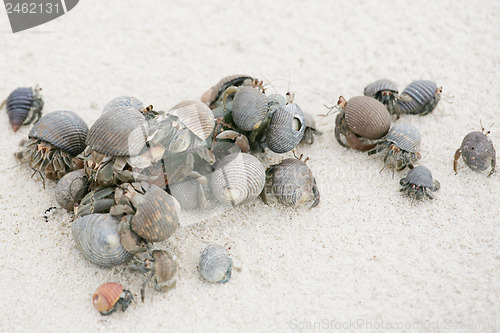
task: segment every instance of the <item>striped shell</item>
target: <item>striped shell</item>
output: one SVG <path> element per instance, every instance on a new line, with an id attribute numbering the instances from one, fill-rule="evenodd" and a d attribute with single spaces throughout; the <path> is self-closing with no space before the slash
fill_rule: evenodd
<path id="1" fill-rule="evenodd" d="M 461 143 L 462 156 L 466 165 L 474 171 L 484 171 L 491 165 L 494 169 L 495 164 L 496 154 L 492 141 L 482 132 L 475 131 L 466 135 Z"/>
<path id="2" fill-rule="evenodd" d="M 75 219 L 71 225 L 73 237 L 77 248 L 86 259 L 95 264 L 104 267 L 110 267 L 128 262 L 132 259 L 133 255 L 125 250 L 120 243 L 120 236 L 118 233 L 118 225 L 114 218 L 108 214 L 91 214 Z"/>
<path id="3" fill-rule="evenodd" d="M 55 188 L 55 198 L 59 205 L 65 209 L 69 211 L 73 211 L 75 204 L 79 203 L 82 199 L 88 192 L 88 179 L 83 169 L 78 169 L 67 174 L 59 180 Z"/>
<path id="4" fill-rule="evenodd" d="M 7 98 L 6 103 L 6 107 L 11 127 L 15 133 L 21 125 L 30 123 L 35 120 L 35 119 L 38 114 L 38 119 L 44 104 L 42 99 L 38 96 L 36 99 L 33 88 L 16 88 Z"/>
<path id="5" fill-rule="evenodd" d="M 219 202 L 226 204 L 237 205 L 247 200 L 255 199 L 261 192 L 265 184 L 265 170 L 263 164 L 255 157 L 246 153 L 234 153 L 224 157 L 215 164 L 215 169 L 210 178 L 210 184 L 213 194 Z"/>
<path id="6" fill-rule="evenodd" d="M 177 265 L 170 254 L 163 250 L 156 250 L 152 253 L 154 260 L 154 268 L 155 272 L 154 275 L 158 284 L 163 284 L 167 282 L 172 279 L 175 275 L 177 271 Z"/>
<path id="7" fill-rule="evenodd" d="M 434 186 L 432 175 L 430 171 L 427 167 L 423 166 L 416 166 L 408 172 L 405 178 L 403 178 L 406 183 L 421 187 L 430 188 Z"/>
<path id="8" fill-rule="evenodd" d="M 389 91 L 393 92 L 397 94 L 398 92 L 398 88 L 396 84 L 392 81 L 387 79 L 380 79 L 368 85 L 364 88 L 364 95 L 367 96 L 371 97 L 376 98 L 377 93 L 384 91 Z"/>
<path id="9" fill-rule="evenodd" d="M 146 119 L 139 111 L 132 107 L 118 108 L 111 112 L 103 113 L 92 126 L 89 131 L 86 143 L 90 148 L 102 154 L 113 156 L 135 156 L 139 154 L 144 146 L 148 135 L 149 129 Z"/>
<path id="10" fill-rule="evenodd" d="M 244 86 L 239 88 L 234 97 L 232 108 L 232 114 L 234 122 L 239 129 L 246 131 L 252 131 L 260 127 L 269 109 L 266 96 L 259 90 L 250 86 Z"/>
<path id="11" fill-rule="evenodd" d="M 168 186 L 171 194 L 179 203 L 182 209 L 190 210 L 200 208 L 199 195 L 200 195 L 199 191 L 203 190 L 202 189 L 198 181 L 191 179 L 183 180 L 185 181 L 170 184 L 169 182 Z"/>
<path id="12" fill-rule="evenodd" d="M 199 138 L 203 140 L 207 139 L 212 133 L 214 129 L 215 123 L 214 115 L 208 106 L 201 102 L 197 101 L 183 101 L 172 108 L 169 113 L 177 116 L 179 121 L 183 124 Z"/>
<path id="13" fill-rule="evenodd" d="M 395 124 L 389 131 L 387 135 L 385 140 L 393 143 L 399 148 L 406 151 L 413 153 L 417 153 L 420 148 L 421 139 L 421 135 L 419 131 L 415 126 L 407 124 Z"/>
<path id="14" fill-rule="evenodd" d="M 289 158 L 272 167 L 272 192 L 279 203 L 289 206 L 301 205 L 307 201 L 313 194 L 314 177 L 310 169 L 303 161 L 293 158 Z"/>
<path id="15" fill-rule="evenodd" d="M 110 314 L 115 311 L 119 306 L 123 312 L 127 308 L 132 301 L 133 297 L 130 291 L 124 289 L 122 285 L 118 283 L 112 282 L 108 282 L 98 287 L 93 295 L 92 300 L 94 306 L 101 314 L 106 315 Z"/>
<path id="16" fill-rule="evenodd" d="M 130 96 L 121 96 L 113 99 L 109 102 L 107 103 L 102 112 L 103 114 L 109 111 L 113 111 L 120 108 L 132 107 L 137 110 L 139 111 L 143 109 L 144 105 L 141 101 L 134 97 Z"/>
<path id="17" fill-rule="evenodd" d="M 305 129 L 305 121 L 303 112 L 299 106 L 294 103 L 290 103 L 274 112 L 269 125 L 266 130 L 266 143 L 270 150 L 276 153 L 285 153 L 295 148 L 301 142 Z"/>
<path id="18" fill-rule="evenodd" d="M 231 276 L 232 264 L 232 260 L 229 256 L 225 248 L 219 245 L 213 244 L 206 247 L 202 253 L 199 260 L 199 264 L 198 268 L 203 278 L 210 282 L 217 283 L 224 283 L 228 281 Z"/>
<path id="19" fill-rule="evenodd" d="M 405 102 L 405 98 L 397 101 L 402 113 L 425 115 L 433 111 L 433 110 L 437 105 L 440 99 L 440 90 L 438 93 L 438 88 L 435 82 L 428 80 L 417 80 L 409 84 L 404 90 L 401 95 L 402 96 L 411 99 Z"/>
<path id="20" fill-rule="evenodd" d="M 82 152 L 86 147 L 85 142 L 88 131 L 88 127 L 82 118 L 72 111 L 56 111 L 43 116 L 32 128 L 29 133 L 29 138 L 38 139 L 49 143 L 67 153 L 73 156 L 75 156 Z"/>
<path id="21" fill-rule="evenodd" d="M 228 87 L 233 86 L 237 87 L 245 84 L 246 83 L 250 84 L 253 79 L 252 77 L 240 74 L 233 75 L 227 76 L 223 78 L 216 84 L 204 93 L 201 98 L 201 102 L 208 106 L 212 109 L 216 101 L 220 98 L 222 94 Z"/>
<path id="22" fill-rule="evenodd" d="M 386 135 L 389 130 L 391 123 L 391 118 L 385 106 L 380 102 L 372 97 L 364 96 L 358 96 L 350 99 L 345 106 L 345 119 L 350 130 L 361 137 L 373 140 L 379 139 Z"/>

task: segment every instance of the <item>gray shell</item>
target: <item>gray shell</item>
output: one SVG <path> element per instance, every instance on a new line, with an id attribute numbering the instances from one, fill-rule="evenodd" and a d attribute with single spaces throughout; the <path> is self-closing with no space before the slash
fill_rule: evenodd
<path id="1" fill-rule="evenodd" d="M 431 112 L 437 105 L 440 99 L 440 94 L 436 93 L 438 87 L 435 82 L 428 80 L 417 80 L 409 84 L 402 93 L 401 96 L 407 96 L 412 97 L 410 101 L 398 100 L 398 104 L 402 113 L 413 114 L 419 114 L 424 115 Z"/>
<path id="2" fill-rule="evenodd" d="M 75 219 L 71 225 L 73 237 L 77 248 L 86 259 L 95 264 L 104 267 L 110 267 L 128 262 L 133 258 L 133 254 L 126 251 L 122 246 L 120 242 L 120 236 L 118 232 L 118 225 L 115 219 L 108 214 L 92 214 Z"/>
<path id="3" fill-rule="evenodd" d="M 483 171 L 492 165 L 492 161 L 494 161 L 496 157 L 496 152 L 492 142 L 486 135 L 481 132 L 475 131 L 470 133 L 465 136 L 462 142 L 461 148 L 462 152 L 462 156 L 466 165 L 470 168 L 475 171 Z"/>
<path id="4" fill-rule="evenodd" d="M 149 129 L 146 119 L 139 111 L 134 108 L 129 106 L 129 107 L 118 108 L 111 112 L 111 111 L 102 114 L 92 126 L 89 131 L 86 143 L 92 149 L 100 153 L 111 156 L 135 156 L 139 154 L 144 146 L 148 135 Z"/>
<path id="5" fill-rule="evenodd" d="M 427 188 L 431 188 L 434 186 L 434 182 L 430 171 L 427 167 L 423 166 L 417 166 L 410 170 L 404 179 L 406 183 L 412 184 L 418 186 Z"/>
<path id="6" fill-rule="evenodd" d="M 232 114 L 234 122 L 239 129 L 246 131 L 253 131 L 259 127 L 266 116 L 269 109 L 266 96 L 259 90 L 250 86 L 244 86 L 239 88 L 234 97 L 232 108 Z"/>
<path id="7" fill-rule="evenodd" d="M 305 203 L 311 196 L 313 192 L 314 177 L 310 169 L 303 161 L 293 158 L 289 158 L 272 167 L 272 192 L 279 203 L 289 206 L 293 206 Z"/>
<path id="8" fill-rule="evenodd" d="M 380 79 L 368 85 L 364 88 L 364 95 L 366 96 L 373 97 L 375 98 L 377 94 L 378 93 L 382 91 L 388 91 L 386 90 L 393 92 L 397 94 L 398 92 L 398 88 L 396 84 L 392 81 L 387 79 Z"/>
<path id="9" fill-rule="evenodd" d="M 202 189 L 198 181 L 194 179 L 187 179 L 178 183 L 168 184 L 171 195 L 178 201 L 182 209 L 190 210 L 200 208 L 199 195 L 200 195 L 199 191 L 203 190 Z"/>
<path id="10" fill-rule="evenodd" d="M 24 124 L 29 124 L 37 118 L 32 115 L 40 112 L 43 107 L 43 102 L 40 97 L 38 105 L 34 105 L 34 92 L 32 88 L 17 88 L 7 97 L 6 102 L 6 108 L 11 126 L 15 132 L 20 126 Z"/>
<path id="11" fill-rule="evenodd" d="M 296 103 L 286 104 L 285 108 L 281 108 L 274 112 L 269 125 L 266 130 L 266 143 L 270 150 L 276 153 L 285 153 L 295 148 L 301 142 L 305 129 L 305 123 L 303 111 L 301 109 Z"/>
<path id="12" fill-rule="evenodd" d="M 56 111 L 43 116 L 32 128 L 29 133 L 28 137 L 38 139 L 49 143 L 65 152 L 69 153 L 70 155 L 75 156 L 82 152 L 86 148 L 85 141 L 89 131 L 87 126 L 83 119 L 75 113 L 71 111 Z"/>
<path id="13" fill-rule="evenodd" d="M 144 105 L 141 101 L 134 97 L 130 96 L 121 96 L 113 99 L 109 102 L 107 104 L 104 108 L 102 112 L 103 114 L 109 111 L 113 111 L 120 108 L 132 107 L 137 110 L 139 111 L 143 109 Z"/>
<path id="14" fill-rule="evenodd" d="M 228 87 L 233 86 L 237 87 L 253 81 L 253 78 L 249 76 L 240 74 L 233 75 L 227 76 L 223 78 L 216 84 L 202 95 L 201 101 L 212 109 L 215 103 L 221 96 Z"/>
<path id="15" fill-rule="evenodd" d="M 419 151 L 421 142 L 421 135 L 419 131 L 415 126 L 407 124 L 395 124 L 389 131 L 386 137 L 386 141 L 392 142 L 398 147 L 403 150 L 413 153 L 417 153 Z"/>
<path id="16" fill-rule="evenodd" d="M 187 100 L 179 103 L 172 108 L 168 113 L 178 117 L 178 120 L 190 130 L 199 138 L 203 140 L 207 139 L 212 133 L 215 125 L 215 119 L 213 114 L 209 107 L 203 103 L 198 101 L 191 101 Z"/>
<path id="17" fill-rule="evenodd" d="M 374 98 L 366 96 L 358 96 L 350 99 L 345 106 L 345 119 L 350 130 L 361 137 L 373 140 L 379 139 L 386 135 L 391 125 L 391 119 L 389 113 L 384 105 Z"/>
<path id="18" fill-rule="evenodd" d="M 80 202 L 87 193 L 89 184 L 88 179 L 83 169 L 79 169 L 71 172 L 67 174 L 59 180 L 55 188 L 55 198 L 59 205 L 65 209 L 69 211 L 73 211 L 75 204 Z"/>
<path id="19" fill-rule="evenodd" d="M 198 268 L 201 274 L 204 279 L 210 282 L 217 283 L 225 283 L 230 279 L 231 275 L 232 265 L 232 261 L 229 257 L 227 252 L 225 248 L 219 245 L 213 244 L 206 247 L 202 253 L 199 260 L 199 264 Z"/>
<path id="20" fill-rule="evenodd" d="M 237 205 L 247 200 L 255 199 L 261 193 L 265 183 L 265 170 L 263 164 L 255 157 L 246 153 L 233 153 L 216 162 L 215 169 L 210 178 L 210 185 L 212 192 L 218 201 L 225 204 Z"/>

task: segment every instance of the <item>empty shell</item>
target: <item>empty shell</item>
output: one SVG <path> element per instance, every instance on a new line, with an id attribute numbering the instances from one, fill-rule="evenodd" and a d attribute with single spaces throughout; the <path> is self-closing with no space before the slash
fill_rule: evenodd
<path id="1" fill-rule="evenodd" d="M 201 102 L 197 101 L 183 101 L 172 108 L 168 113 L 178 117 L 178 120 L 190 130 L 199 138 L 203 140 L 207 139 L 212 133 L 214 129 L 215 123 L 214 115 L 208 106 Z"/>
<path id="2" fill-rule="evenodd" d="M 232 114 L 234 122 L 239 129 L 246 131 L 252 131 L 259 128 L 266 116 L 269 109 L 266 96 L 259 90 L 250 86 L 244 86 L 239 88 L 234 97 L 232 108 Z"/>
<path id="3" fill-rule="evenodd" d="M 305 122 L 304 115 L 300 107 L 294 103 L 290 103 L 274 112 L 269 125 L 266 130 L 266 142 L 269 149 L 276 153 L 285 153 L 295 148 L 301 142 L 305 129 Z"/>
<path id="4" fill-rule="evenodd" d="M 206 247 L 202 253 L 200 257 L 199 264 L 198 268 L 203 278 L 210 282 L 217 283 L 224 283 L 228 281 L 231 276 L 232 264 L 232 260 L 229 256 L 225 248 L 219 245 L 213 244 Z"/>

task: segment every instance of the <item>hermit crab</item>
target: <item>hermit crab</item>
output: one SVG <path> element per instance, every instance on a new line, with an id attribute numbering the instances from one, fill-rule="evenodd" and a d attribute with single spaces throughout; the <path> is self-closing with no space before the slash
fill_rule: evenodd
<path id="1" fill-rule="evenodd" d="M 120 283 L 112 282 L 108 282 L 98 287 L 93 295 L 92 300 L 94 307 L 103 315 L 109 315 L 118 310 L 125 311 L 133 300 L 133 294 L 128 290 L 124 289 Z"/>
<path id="2" fill-rule="evenodd" d="M 403 187 L 399 190 L 409 197 L 412 201 L 417 200 L 421 200 L 425 198 L 433 199 L 433 195 L 430 193 L 436 191 L 440 189 L 440 184 L 437 180 L 433 180 L 432 174 L 429 169 L 424 166 L 416 166 L 408 172 L 407 176 L 400 180 L 400 185 Z"/>
<path id="3" fill-rule="evenodd" d="M 218 81 L 215 85 L 205 92 L 201 97 L 201 101 L 212 109 L 214 109 L 222 104 L 222 96 L 226 89 L 232 86 L 237 87 L 245 85 L 250 85 L 255 84 L 255 80 L 251 76 L 240 74 L 233 75 L 227 76 Z"/>
<path id="4" fill-rule="evenodd" d="M 304 122 L 305 128 L 304 133 L 302 139 L 300 143 L 304 143 L 310 145 L 314 143 L 314 136 L 317 135 L 322 135 L 323 133 L 317 129 L 316 123 L 313 116 L 308 112 L 303 111 L 304 118 Z"/>
<path id="5" fill-rule="evenodd" d="M 401 97 L 397 102 L 400 109 L 401 113 L 420 115 L 422 116 L 431 113 L 435 108 L 441 99 L 442 87 L 438 87 L 435 82 L 428 80 L 419 80 L 411 82 L 401 93 Z"/>
<path id="6" fill-rule="evenodd" d="M 203 278 L 209 282 L 216 283 L 225 283 L 230 280 L 231 276 L 232 266 L 232 260 L 229 256 L 226 249 L 222 246 L 215 244 L 211 244 L 205 248 L 200 257 L 198 267 L 199 271 Z"/>
<path id="7" fill-rule="evenodd" d="M 488 175 L 489 177 L 494 173 L 496 164 L 496 152 L 492 142 L 487 136 L 490 132 L 488 131 L 484 134 L 484 127 L 481 132 L 477 131 L 474 131 L 466 135 L 463 140 L 461 146 L 455 153 L 453 166 L 456 174 L 457 174 L 458 161 L 462 155 L 465 164 L 474 171 L 483 171 L 487 169 L 491 166 L 491 169 Z"/>
<path id="8" fill-rule="evenodd" d="M 146 106 L 139 100 L 132 96 L 121 96 L 115 98 L 106 104 L 102 112 L 103 113 L 114 110 L 118 108 L 128 107 L 132 107 L 142 113 L 147 120 L 152 119 L 158 116 L 161 113 L 153 110 L 153 105 Z"/>
<path id="9" fill-rule="evenodd" d="M 380 79 L 370 84 L 364 88 L 364 95 L 375 98 L 384 104 L 387 108 L 389 112 L 396 120 L 400 118 L 401 112 L 396 101 L 400 98 L 398 92 L 398 88 L 396 84 L 390 80 L 386 79 Z"/>
<path id="10" fill-rule="evenodd" d="M 41 89 L 37 86 L 34 88 L 18 88 L 12 92 L 2 104 L 1 103 L 0 110 L 5 104 L 6 107 L 10 123 L 13 130 L 15 132 L 23 125 L 29 124 L 37 121 L 41 116 L 44 103 L 41 95 L 40 94 Z"/>

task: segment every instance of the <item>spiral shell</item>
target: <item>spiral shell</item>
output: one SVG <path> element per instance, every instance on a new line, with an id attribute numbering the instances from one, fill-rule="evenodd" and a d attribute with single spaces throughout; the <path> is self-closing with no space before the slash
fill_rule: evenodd
<path id="1" fill-rule="evenodd" d="M 139 111 L 143 109 L 144 105 L 141 101 L 136 98 L 132 96 L 121 96 L 113 99 L 109 102 L 107 103 L 102 112 L 102 114 L 103 114 L 109 111 L 115 111 L 116 109 L 132 107 L 137 110 Z"/>
<path id="2" fill-rule="evenodd" d="M 122 264 L 131 260 L 133 255 L 125 250 L 120 243 L 120 236 L 118 233 L 118 225 L 114 218 L 108 214 L 91 214 L 75 219 L 71 226 L 72 230 L 72 234 L 77 248 L 87 260 L 97 265 L 104 267 L 109 267 Z"/>
<path id="3" fill-rule="evenodd" d="M 30 123 L 39 118 L 44 104 L 42 99 L 34 89 L 30 88 L 17 88 L 6 98 L 6 107 L 9 119 L 9 121 L 14 132 L 18 130 L 21 125 Z"/>
<path id="4" fill-rule="evenodd" d="M 492 166 L 494 170 L 496 155 L 495 149 L 491 140 L 482 132 L 475 131 L 466 135 L 463 140 L 461 146 L 461 151 L 465 164 L 471 169 L 475 171 L 484 171 L 490 166 Z"/>
<path id="5" fill-rule="evenodd" d="M 94 307 L 103 315 L 108 315 L 116 311 L 119 306 L 123 312 L 127 308 L 132 301 L 133 297 L 130 291 L 124 289 L 122 285 L 118 283 L 112 282 L 108 282 L 98 287 L 93 295 L 92 300 Z"/>
<path id="6" fill-rule="evenodd" d="M 383 104 L 374 98 L 366 96 L 358 96 L 350 99 L 345 106 L 345 119 L 350 130 L 361 137 L 372 140 L 379 139 L 386 135 L 389 130 L 391 123 L 391 119 L 387 110 Z"/>
<path id="7" fill-rule="evenodd" d="M 55 198 L 59 205 L 65 209 L 69 211 L 73 211 L 75 204 L 79 203 L 82 199 L 88 192 L 88 179 L 83 169 L 78 169 L 67 174 L 59 180 L 55 188 Z"/>
<path id="8" fill-rule="evenodd" d="M 223 78 L 216 84 L 204 93 L 201 98 L 201 101 L 212 109 L 216 106 L 214 105 L 217 100 L 219 100 L 222 94 L 228 87 L 233 86 L 237 87 L 246 84 L 250 84 L 253 79 L 252 77 L 240 74 L 233 75 L 227 76 Z"/>
<path id="9" fill-rule="evenodd" d="M 203 140 L 207 139 L 212 133 L 214 129 L 215 123 L 214 115 L 208 106 L 201 102 L 197 101 L 183 101 L 174 106 L 169 112 L 171 114 L 177 116 L 179 121 L 183 124 L 199 138 Z"/>
<path id="10" fill-rule="evenodd" d="M 145 118 L 136 108 L 130 107 L 117 108 L 112 111 L 105 112 L 97 120 L 90 129 L 87 137 L 86 144 L 92 149 L 102 154 L 113 156 L 137 156 L 145 145 L 147 137 L 149 133 L 149 127 Z"/>
<path id="11" fill-rule="evenodd" d="M 276 153 L 285 153 L 295 148 L 301 142 L 305 129 L 305 120 L 303 112 L 299 106 L 294 103 L 290 103 L 274 112 L 269 125 L 266 130 L 266 143 L 270 150 Z"/>
<path id="12" fill-rule="evenodd" d="M 434 185 L 432 174 L 428 168 L 424 166 L 417 166 L 409 171 L 404 179 L 404 182 L 415 185 L 416 186 L 428 188 L 432 188 Z"/>
<path id="13" fill-rule="evenodd" d="M 247 200 L 255 199 L 261 192 L 265 184 L 265 169 L 261 162 L 255 157 L 246 153 L 234 153 L 224 157 L 216 163 L 215 169 L 210 178 L 210 185 L 213 193 L 217 200 L 224 204 L 237 205 Z"/>
<path id="14" fill-rule="evenodd" d="M 272 172 L 272 192 L 279 203 L 289 206 L 301 205 L 310 199 L 313 195 L 313 188 L 315 181 L 312 173 L 310 169 L 303 161 L 293 158 L 289 158 L 274 166 L 270 169 Z"/>
<path id="15" fill-rule="evenodd" d="M 232 260 L 229 256 L 225 248 L 219 245 L 213 244 L 206 247 L 202 253 L 200 257 L 199 264 L 198 268 L 203 278 L 210 282 L 217 283 L 224 283 L 228 281 L 231 276 L 232 264 Z"/>
<path id="16" fill-rule="evenodd" d="M 86 147 L 85 142 L 88 131 L 88 127 L 82 118 L 72 111 L 56 111 L 43 116 L 31 129 L 28 136 L 31 138 L 42 140 L 49 143 L 65 152 L 69 153 L 70 155 L 75 156 L 82 152 Z"/>
<path id="17" fill-rule="evenodd" d="M 397 147 L 401 149 L 412 153 L 416 153 L 419 151 L 421 142 L 421 135 L 419 131 L 415 126 L 407 124 L 395 124 L 389 131 L 387 135 L 385 140 L 394 143 Z"/>
<path id="18" fill-rule="evenodd" d="M 378 99 L 377 96 L 380 92 L 385 91 L 390 91 L 397 94 L 398 92 L 398 88 L 396 84 L 392 81 L 387 79 L 380 79 L 368 85 L 364 88 L 364 95 Z"/>
<path id="19" fill-rule="evenodd" d="M 409 84 L 400 95 L 410 100 L 405 101 L 405 98 L 397 101 L 402 113 L 425 115 L 433 111 L 440 99 L 440 90 L 435 82 L 428 80 L 417 80 Z"/>
<path id="20" fill-rule="evenodd" d="M 259 128 L 266 116 L 269 109 L 267 99 L 265 95 L 257 89 L 250 86 L 244 86 L 239 88 L 234 97 L 232 108 L 232 114 L 234 122 L 239 129 L 246 131 L 252 131 Z"/>
<path id="21" fill-rule="evenodd" d="M 177 271 L 177 265 L 170 254 L 163 250 L 156 250 L 152 253 L 154 260 L 154 268 L 155 272 L 154 275 L 156 279 L 157 283 L 161 285 L 166 283 L 172 279 L 175 275 Z"/>

